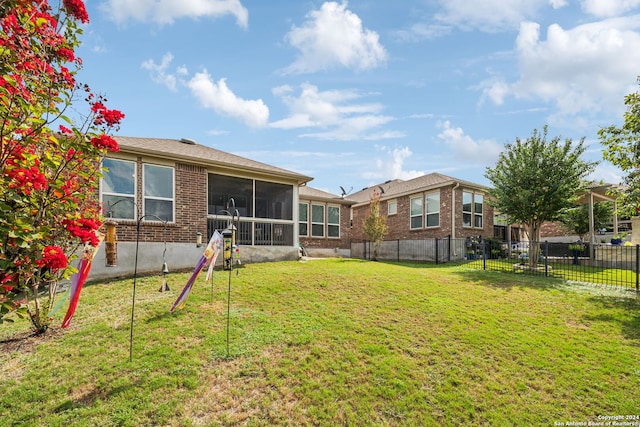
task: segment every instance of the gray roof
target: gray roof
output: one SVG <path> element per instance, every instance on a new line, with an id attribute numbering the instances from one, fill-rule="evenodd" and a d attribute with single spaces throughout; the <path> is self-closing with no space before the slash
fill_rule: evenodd
<path id="1" fill-rule="evenodd" d="M 225 152 L 196 143 L 192 140 L 186 139 L 178 140 L 174 139 L 129 137 L 123 136 L 114 136 L 123 152 L 154 156 L 182 161 L 205 166 L 212 166 L 227 169 L 238 170 L 250 173 L 257 173 L 265 175 L 290 179 L 297 181 L 299 185 L 311 181 L 313 178 L 294 172 Z"/>
<path id="2" fill-rule="evenodd" d="M 349 198 L 344 198 L 334 194 L 330 193 L 314 188 L 306 186 L 300 186 L 299 189 L 299 199 L 304 200 L 310 200 L 330 202 L 342 204 L 350 205 L 355 202 Z"/>
<path id="3" fill-rule="evenodd" d="M 409 180 L 390 180 L 380 184 L 365 188 L 360 191 L 350 195 L 349 198 L 357 204 L 368 203 L 374 189 L 381 193 L 380 200 L 386 200 L 415 193 L 421 191 L 438 188 L 458 183 L 468 188 L 483 190 L 488 190 L 488 187 L 468 181 L 462 180 L 438 173 L 432 173 Z"/>

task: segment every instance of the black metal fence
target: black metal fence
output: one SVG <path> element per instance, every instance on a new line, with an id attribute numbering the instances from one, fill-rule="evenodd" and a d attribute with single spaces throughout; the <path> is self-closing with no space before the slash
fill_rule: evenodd
<path id="1" fill-rule="evenodd" d="M 582 243 L 550 242 L 507 242 L 494 239 L 481 240 L 444 238 L 442 239 L 408 240 L 383 241 L 377 251 L 377 260 L 445 263 L 451 261 L 466 261 L 467 267 L 479 269 L 562 278 L 568 280 L 617 286 L 640 291 L 640 245 L 591 245 Z M 357 241 L 351 243 L 351 256 L 355 258 L 373 259 L 374 245 L 368 241 Z M 530 256 L 536 257 L 535 263 L 531 261 Z"/>
<path id="2" fill-rule="evenodd" d="M 511 243 L 492 240 L 479 241 L 469 244 L 468 266 L 472 268 L 556 277 L 576 281 L 603 284 L 640 290 L 640 278 L 638 274 L 640 263 L 640 245 L 609 245 L 557 242 L 529 242 Z M 530 256 L 536 256 L 538 260 L 532 260 Z"/>
<path id="3" fill-rule="evenodd" d="M 466 239 L 454 239 L 447 237 L 448 238 L 413 240 L 390 240 L 381 242 L 379 247 L 375 256 L 378 260 L 426 262 L 441 263 L 458 260 L 463 260 L 466 247 Z M 365 259 L 373 259 L 375 248 L 373 243 L 369 241 L 352 241 L 351 246 L 351 257 Z"/>

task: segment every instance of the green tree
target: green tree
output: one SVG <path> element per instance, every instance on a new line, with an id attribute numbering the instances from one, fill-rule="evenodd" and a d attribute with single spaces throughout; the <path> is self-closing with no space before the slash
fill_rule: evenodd
<path id="1" fill-rule="evenodd" d="M 102 222 L 101 209 L 95 195 L 101 172 L 100 160 L 108 151 L 118 151 L 117 142 L 107 134 L 116 129 L 124 116 L 120 111 L 108 109 L 104 97 L 94 94 L 87 85 L 81 85 L 75 79 L 82 62 L 75 54 L 81 32 L 80 23 L 87 23 L 89 18 L 82 0 L 62 0 L 54 11 L 47 0 L 8 0 L 0 8 L 0 181 L 0 322 L 11 319 L 8 314 L 26 312 L 38 333 L 46 331 L 51 320 L 48 314 L 56 295 L 58 279 L 69 277 L 76 269 L 69 264 L 83 245 L 97 246 Z M 78 93 L 82 94 L 87 104 L 87 112 L 75 120 L 66 115 Z"/>
<path id="2" fill-rule="evenodd" d="M 585 183 L 584 179 L 594 168 L 597 163 L 583 161 L 581 157 L 585 151 L 584 138 L 575 145 L 571 139 L 561 140 L 559 136 L 547 141 L 547 125 L 541 133 L 535 128 L 530 137 L 524 140 L 517 138 L 513 144 L 507 144 L 494 168 L 487 168 L 485 175 L 491 182 L 493 187 L 490 191 L 489 203 L 499 212 L 507 216 L 509 222 L 524 224 L 531 242 L 540 242 L 540 226 L 545 222 L 559 220 L 563 210 L 572 207 L 576 202 L 578 193 L 584 188 Z M 539 250 L 538 244 L 532 244 L 529 253 L 529 263 L 532 268 L 537 265 Z"/>
<path id="3" fill-rule="evenodd" d="M 386 218 L 380 214 L 380 193 L 374 190 L 373 195 L 370 199 L 369 210 L 368 216 L 366 217 L 363 225 L 363 229 L 368 238 L 373 244 L 373 251 L 372 260 L 377 260 L 379 248 L 387 232 Z"/>
<path id="4" fill-rule="evenodd" d="M 603 155 L 604 159 L 619 167 L 626 175 L 623 182 L 625 187 L 624 191 L 618 193 L 618 211 L 621 216 L 636 216 L 640 211 L 640 93 L 636 92 L 627 95 L 624 102 L 627 107 L 624 117 L 624 124 L 620 127 L 612 125 L 608 127 L 600 129 L 598 133 L 601 142 L 604 146 Z"/>
<path id="5" fill-rule="evenodd" d="M 589 204 L 584 204 L 563 210 L 560 220 L 566 228 L 579 236 L 581 240 L 585 241 L 590 229 Z M 611 203 L 607 202 L 597 202 L 593 204 L 593 213 L 594 229 L 599 229 L 605 226 L 611 221 L 612 211 Z"/>

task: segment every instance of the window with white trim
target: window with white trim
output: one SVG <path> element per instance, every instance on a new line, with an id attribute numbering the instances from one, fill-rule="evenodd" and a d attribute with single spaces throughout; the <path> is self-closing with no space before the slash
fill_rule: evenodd
<path id="1" fill-rule="evenodd" d="M 311 209 L 311 237 L 324 237 L 325 208 L 324 205 L 320 205 L 312 204 Z"/>
<path id="2" fill-rule="evenodd" d="M 466 227 L 483 228 L 483 195 L 470 192 L 463 192 L 463 201 L 462 199 L 463 207 L 462 209 L 463 213 L 463 226 Z"/>
<path id="3" fill-rule="evenodd" d="M 419 197 L 415 197 L 410 199 L 410 229 L 418 229 L 422 228 L 423 208 L 423 197 L 421 196 Z"/>
<path id="4" fill-rule="evenodd" d="M 101 199 L 107 216 L 117 219 L 129 219 L 134 220 L 136 215 L 135 203 L 136 201 L 136 163 L 132 161 L 113 159 L 103 159 L 103 167 L 107 168 L 101 180 Z"/>
<path id="5" fill-rule="evenodd" d="M 299 203 L 299 236 L 308 236 L 309 232 L 308 227 L 309 227 L 308 223 L 309 215 L 308 217 L 309 211 L 309 203 Z"/>
<path id="6" fill-rule="evenodd" d="M 170 167 L 150 164 L 143 164 L 143 210 L 146 220 L 160 220 L 173 222 L 174 218 L 174 203 L 175 199 L 174 172 L 174 168 Z"/>
<path id="7" fill-rule="evenodd" d="M 340 206 L 327 206 L 327 234 L 329 238 L 340 238 Z"/>
<path id="8" fill-rule="evenodd" d="M 387 214 L 389 215 L 393 215 L 397 214 L 397 202 L 396 200 L 392 200 L 387 202 L 388 211 Z"/>
<path id="9" fill-rule="evenodd" d="M 429 193 L 425 195 L 425 221 L 426 227 L 439 227 L 440 201 L 440 192 L 435 192 L 433 193 Z"/>
<path id="10" fill-rule="evenodd" d="M 477 228 L 483 228 L 483 195 L 479 194 L 474 194 L 474 226 Z"/>

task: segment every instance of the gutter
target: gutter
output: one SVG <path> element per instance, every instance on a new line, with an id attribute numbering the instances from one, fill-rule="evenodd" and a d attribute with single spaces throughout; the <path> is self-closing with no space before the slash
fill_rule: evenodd
<path id="1" fill-rule="evenodd" d="M 455 184 L 453 188 L 452 189 L 452 202 L 451 213 L 452 217 L 451 218 L 451 231 L 452 239 L 456 239 L 456 224 L 455 220 L 456 218 L 455 214 L 456 204 L 456 189 L 460 187 L 460 182 L 455 182 Z"/>

